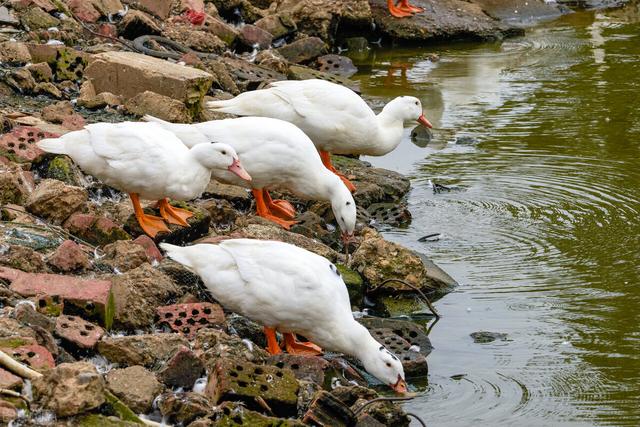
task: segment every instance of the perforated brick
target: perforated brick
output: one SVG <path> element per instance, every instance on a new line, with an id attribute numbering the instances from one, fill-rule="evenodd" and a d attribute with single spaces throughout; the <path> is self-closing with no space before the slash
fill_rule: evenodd
<path id="1" fill-rule="evenodd" d="M 426 359 L 424 355 L 417 351 L 413 351 L 412 344 L 390 329 L 386 328 L 371 329 L 371 332 L 374 338 L 397 356 L 401 360 L 406 376 L 418 376 L 428 374 L 428 367 Z"/>
<path id="2" fill-rule="evenodd" d="M 223 311 L 219 305 L 211 303 L 186 303 L 160 307 L 157 308 L 157 325 L 167 325 L 172 330 L 189 338 L 194 338 L 199 329 L 210 327 L 218 327 L 224 324 L 225 319 Z"/>
<path id="3" fill-rule="evenodd" d="M 60 337 L 75 347 L 82 349 L 93 349 L 105 332 L 104 329 L 77 316 L 62 315 L 57 318 L 56 322 L 55 333 Z"/>
<path id="4" fill-rule="evenodd" d="M 45 138 L 54 138 L 60 135 L 43 131 L 37 128 L 33 127 L 20 126 L 15 128 L 10 132 L 0 137 L 0 153 L 17 162 L 30 162 L 40 157 L 44 152 L 38 148 L 35 143 Z"/>
<path id="5" fill-rule="evenodd" d="M 2 350 L 14 359 L 38 371 L 45 369 L 49 369 L 55 367 L 55 362 L 53 357 L 49 351 L 45 347 L 35 344 L 31 344 L 9 349 L 7 348 L 0 348 Z"/>
<path id="6" fill-rule="evenodd" d="M 308 410 L 303 417 L 303 422 L 309 425 L 327 427 L 345 427 L 353 425 L 355 421 L 355 417 L 350 408 L 345 405 L 339 400 L 328 392 L 322 390 L 317 393 Z"/>
<path id="7" fill-rule="evenodd" d="M 282 353 L 268 358 L 266 362 L 279 368 L 285 368 L 289 369 L 293 372 L 297 379 L 301 379 L 308 380 L 321 385 L 324 383 L 325 375 L 325 371 L 330 365 L 330 363 L 321 357 L 294 355 Z"/>

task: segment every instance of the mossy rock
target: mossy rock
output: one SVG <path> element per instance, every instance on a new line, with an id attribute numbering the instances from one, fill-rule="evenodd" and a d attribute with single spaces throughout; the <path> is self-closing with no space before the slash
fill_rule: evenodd
<path id="1" fill-rule="evenodd" d="M 33 31 L 36 30 L 45 29 L 58 26 L 60 24 L 60 20 L 52 16 L 40 8 L 38 7 L 32 7 L 27 10 L 21 13 L 20 19 L 23 26 L 28 27 L 28 29 Z"/>
<path id="2" fill-rule="evenodd" d="M 57 51 L 55 62 L 52 67 L 58 80 L 69 80 L 76 81 L 82 79 L 84 70 L 88 61 L 80 52 L 70 48 L 62 48 Z"/>
<path id="3" fill-rule="evenodd" d="M 234 403 L 226 403 L 221 406 L 220 410 L 223 414 L 214 425 L 221 427 L 234 427 L 241 426 L 264 427 L 302 427 L 307 425 L 297 420 L 270 417 L 242 407 L 233 407 Z"/>
<path id="4" fill-rule="evenodd" d="M 350 301 L 352 306 L 356 306 L 361 307 L 364 295 L 364 281 L 359 273 L 341 264 L 337 264 L 336 266 L 341 275 L 346 286 L 349 294 Z"/>
<path id="5" fill-rule="evenodd" d="M 105 391 L 105 397 L 106 403 L 101 408 L 102 414 L 117 417 L 119 420 L 130 423 L 124 425 L 135 424 L 144 424 L 135 413 L 113 394 L 108 391 Z"/>
<path id="6" fill-rule="evenodd" d="M 77 425 L 80 427 L 129 427 L 138 426 L 142 423 L 138 423 L 129 421 L 125 421 L 112 416 L 113 417 L 109 417 L 105 416 L 96 414 L 91 414 L 81 418 L 77 420 Z"/>
<path id="7" fill-rule="evenodd" d="M 0 338 L 0 348 L 7 349 L 13 349 L 27 345 L 34 344 L 34 340 L 30 338 L 16 337 L 8 337 L 4 338 Z"/>
<path id="8" fill-rule="evenodd" d="M 81 182 L 82 174 L 70 158 L 66 156 L 55 156 L 49 163 L 46 170 L 46 178 L 56 179 L 64 182 L 70 185 L 81 186 Z"/>

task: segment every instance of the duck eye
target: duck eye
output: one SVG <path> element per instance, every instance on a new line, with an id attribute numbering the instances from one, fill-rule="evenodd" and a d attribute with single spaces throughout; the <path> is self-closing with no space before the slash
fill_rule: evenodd
<path id="1" fill-rule="evenodd" d="M 419 101 L 417 101 L 416 100 L 415 105 L 419 105 Z"/>
<path id="2" fill-rule="evenodd" d="M 224 149 L 221 153 L 224 155 L 226 155 L 227 154 L 225 150 Z"/>
<path id="3" fill-rule="evenodd" d="M 387 362 L 386 361 L 386 366 L 389 367 L 391 367 L 391 363 Z"/>
<path id="4" fill-rule="evenodd" d="M 347 201 L 346 204 L 348 206 L 351 204 L 350 201 Z"/>

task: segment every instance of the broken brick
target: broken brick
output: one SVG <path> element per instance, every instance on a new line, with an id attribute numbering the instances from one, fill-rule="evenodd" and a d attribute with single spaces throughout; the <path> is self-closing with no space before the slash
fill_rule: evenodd
<path id="1" fill-rule="evenodd" d="M 288 369 L 282 369 L 274 366 L 260 365 L 249 362 L 226 359 L 219 359 L 210 375 L 205 394 L 209 396 L 214 404 L 218 404 L 224 401 L 242 401 L 250 409 L 260 411 L 264 409 L 261 401 L 267 404 L 277 416 L 289 417 L 296 415 L 298 383 L 292 371 Z"/>
<path id="2" fill-rule="evenodd" d="M 0 389 L 5 389 L 14 390 L 19 389 L 22 385 L 22 379 L 15 375 L 10 372 L 0 368 Z"/>
<path id="3" fill-rule="evenodd" d="M 70 314 L 81 314 L 85 317 L 93 320 L 100 319 L 109 330 L 113 317 L 113 301 L 111 291 L 111 281 L 93 279 L 87 280 L 74 277 L 51 274 L 45 274 L 25 273 L 19 270 L 4 267 L 0 267 L 0 277 L 11 281 L 10 289 L 24 297 L 32 297 L 45 296 L 53 299 L 57 298 L 64 300 L 64 312 Z M 38 300 L 38 307 L 42 303 Z"/>
<path id="4" fill-rule="evenodd" d="M 7 157 L 12 160 L 21 163 L 28 162 L 32 162 L 40 158 L 45 153 L 39 149 L 35 143 L 45 138 L 55 138 L 60 135 L 43 131 L 35 127 L 21 126 L 16 128 L 0 137 L 0 155 Z"/>
<path id="5" fill-rule="evenodd" d="M 166 324 L 174 331 L 184 335 L 189 338 L 194 338 L 198 330 L 203 328 L 222 325 L 225 321 L 223 310 L 219 305 L 210 303 L 189 303 L 160 307 L 157 308 L 157 323 L 161 325 Z"/>
<path id="6" fill-rule="evenodd" d="M 414 351 L 411 344 L 391 329 L 387 328 L 378 328 L 369 330 L 373 337 L 379 342 L 384 345 L 399 358 L 403 366 L 406 376 L 419 376 L 428 374 L 428 364 L 425 356 L 418 351 Z"/>
<path id="7" fill-rule="evenodd" d="M 87 254 L 83 250 L 81 246 L 71 240 L 66 240 L 60 245 L 48 260 L 47 263 L 57 270 L 63 272 L 69 272 L 77 270 L 81 270 L 89 268 L 90 264 Z"/>
<path id="8" fill-rule="evenodd" d="M 321 357 L 305 356 L 282 353 L 271 357 L 266 362 L 280 368 L 289 368 L 299 380 L 308 380 L 321 385 L 324 383 L 325 375 L 325 371 L 330 365 L 330 363 Z"/>
<path id="9" fill-rule="evenodd" d="M 55 367 L 55 362 L 51 353 L 43 346 L 36 344 L 30 344 L 12 348 L 0 348 L 4 352 L 19 362 L 28 366 L 37 371 L 49 369 Z"/>
<path id="10" fill-rule="evenodd" d="M 169 387 L 181 387 L 187 389 L 191 389 L 198 378 L 200 378 L 205 369 L 203 362 L 198 357 L 194 352 L 186 347 L 183 347 L 178 350 L 157 374 L 159 380 Z"/>
<path id="11" fill-rule="evenodd" d="M 317 393 L 302 421 L 306 424 L 323 427 L 345 427 L 353 425 L 355 421 L 355 417 L 350 408 L 345 405 L 338 399 L 326 391 L 322 390 Z"/>
<path id="12" fill-rule="evenodd" d="M 143 247 L 145 250 L 149 262 L 154 262 L 152 261 L 158 262 L 162 261 L 163 257 L 162 253 L 160 251 L 155 243 L 149 236 L 145 235 L 141 235 L 132 241 L 135 243 Z"/>
<path id="13" fill-rule="evenodd" d="M 55 333 L 61 338 L 69 343 L 73 346 L 80 349 L 93 349 L 105 332 L 102 328 L 87 321 L 77 316 L 62 315 L 57 318 L 56 322 Z"/>
<path id="14" fill-rule="evenodd" d="M 124 231 L 120 226 L 108 218 L 89 214 L 74 213 L 64 222 L 63 227 L 72 234 L 84 240 L 89 243 L 101 246 L 120 240 L 127 240 L 131 238 L 129 234 Z"/>

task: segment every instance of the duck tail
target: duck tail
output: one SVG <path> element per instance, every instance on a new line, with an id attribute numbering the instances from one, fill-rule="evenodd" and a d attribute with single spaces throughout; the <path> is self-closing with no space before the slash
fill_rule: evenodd
<path id="1" fill-rule="evenodd" d="M 166 251 L 167 256 L 168 256 L 175 261 L 189 268 L 194 268 L 193 262 L 190 256 L 188 248 L 169 244 L 167 243 L 162 243 L 158 246 Z"/>
<path id="2" fill-rule="evenodd" d="M 49 153 L 58 154 L 68 154 L 66 149 L 66 145 L 63 138 L 46 138 L 48 139 L 43 139 L 37 142 L 37 146 L 42 150 Z"/>

